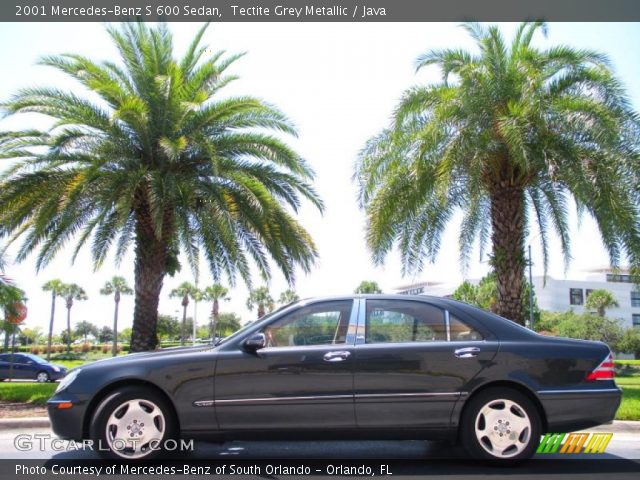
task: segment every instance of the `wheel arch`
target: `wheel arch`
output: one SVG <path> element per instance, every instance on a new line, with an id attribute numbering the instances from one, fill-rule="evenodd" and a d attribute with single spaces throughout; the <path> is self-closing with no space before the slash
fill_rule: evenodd
<path id="1" fill-rule="evenodd" d="M 148 388 L 159 394 L 166 400 L 172 411 L 173 418 L 176 425 L 177 432 L 180 432 L 180 420 L 175 406 L 173 401 L 166 391 L 159 387 L 155 384 L 146 380 L 138 378 L 128 378 L 115 381 L 104 386 L 93 396 L 88 405 L 84 415 L 83 421 L 82 434 L 83 438 L 89 438 L 89 430 L 91 419 L 96 409 L 104 398 L 112 392 L 122 387 L 138 386 Z"/>
<path id="2" fill-rule="evenodd" d="M 461 420 L 473 397 L 487 390 L 494 388 L 509 388 L 519 392 L 531 400 L 539 413 L 543 432 L 547 432 L 547 425 L 548 425 L 546 412 L 542 404 L 536 394 L 528 387 L 520 382 L 507 380 L 500 380 L 486 383 L 479 386 L 471 392 L 469 394 L 465 400 L 458 416 L 457 435 L 459 438 L 461 425 L 462 424 Z"/>

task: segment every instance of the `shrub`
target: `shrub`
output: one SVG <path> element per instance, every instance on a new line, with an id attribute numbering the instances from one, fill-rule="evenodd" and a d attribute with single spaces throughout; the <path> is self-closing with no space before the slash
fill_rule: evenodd
<path id="1" fill-rule="evenodd" d="M 63 353 L 55 355 L 55 356 L 51 359 L 56 361 L 59 360 L 83 360 L 83 356 L 79 353 L 75 353 L 71 352 L 69 353 Z"/>
<path id="2" fill-rule="evenodd" d="M 33 355 L 38 355 L 41 351 L 40 346 L 36 345 L 32 345 L 30 349 L 30 353 L 35 354 Z"/>

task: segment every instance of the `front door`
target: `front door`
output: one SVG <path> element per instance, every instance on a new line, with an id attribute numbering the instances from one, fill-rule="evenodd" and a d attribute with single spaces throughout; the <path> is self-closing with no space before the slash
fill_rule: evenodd
<path id="1" fill-rule="evenodd" d="M 456 402 L 464 392 L 465 385 L 494 357 L 498 347 L 497 342 L 483 338 L 481 334 L 443 309 L 422 301 L 387 299 L 367 299 L 364 311 L 364 325 L 358 325 L 358 343 L 355 348 L 354 385 L 357 425 L 364 428 L 383 427 L 424 428 L 445 429 L 450 426 L 451 413 Z"/>
<path id="2" fill-rule="evenodd" d="M 268 341 L 266 348 L 250 353 L 237 346 L 234 350 L 220 352 L 216 363 L 215 386 L 215 407 L 220 430 L 252 429 L 256 430 L 275 429 L 299 429 L 350 428 L 355 426 L 353 399 L 353 354 L 355 335 L 349 334 L 350 324 L 355 328 L 357 300 L 338 300 L 307 304 L 275 320 L 262 330 Z"/>

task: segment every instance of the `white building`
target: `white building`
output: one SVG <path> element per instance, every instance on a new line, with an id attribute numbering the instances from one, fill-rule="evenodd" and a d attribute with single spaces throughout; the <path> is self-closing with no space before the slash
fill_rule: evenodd
<path id="1" fill-rule="evenodd" d="M 545 284 L 543 277 L 534 277 L 533 282 L 538 304 L 541 309 L 560 312 L 572 309 L 577 312 L 585 312 L 584 304 L 589 293 L 596 289 L 604 289 L 609 291 L 616 297 L 619 307 L 607 309 L 607 316 L 613 318 L 620 319 L 624 327 L 640 327 L 640 292 L 634 284 L 632 276 L 625 271 L 613 274 L 610 269 L 600 269 L 585 272 L 581 279 L 561 280 L 547 277 Z"/>
<path id="2" fill-rule="evenodd" d="M 640 328 L 640 292 L 634 284 L 633 279 L 626 270 L 614 273 L 609 269 L 598 269 L 583 272 L 576 279 L 560 280 L 550 277 L 534 276 L 533 281 L 534 288 L 539 308 L 543 310 L 561 312 L 567 311 L 571 309 L 578 313 L 584 312 L 586 298 L 593 289 L 605 289 L 611 292 L 616 297 L 619 307 L 607 309 L 607 317 L 619 319 L 624 327 L 635 327 Z M 420 282 L 409 285 L 398 287 L 395 293 L 408 294 L 420 294 L 438 296 L 450 296 L 459 285 L 439 282 Z M 471 279 L 471 283 L 477 284 L 479 279 Z"/>

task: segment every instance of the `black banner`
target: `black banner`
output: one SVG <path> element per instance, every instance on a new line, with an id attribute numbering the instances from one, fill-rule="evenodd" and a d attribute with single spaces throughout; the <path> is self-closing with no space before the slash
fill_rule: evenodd
<path id="1" fill-rule="evenodd" d="M 0 2 L 0 22 L 34 22 L 149 21 L 165 20 L 170 21 L 197 22 L 205 20 L 216 22 L 429 22 L 474 20 L 485 21 L 519 21 L 537 19 L 552 21 L 604 21 L 627 22 L 640 21 L 640 1 L 636 0 L 302 0 L 126 0 L 16 0 L 12 2 L 6 1 Z"/>
<path id="2" fill-rule="evenodd" d="M 291 476 L 315 478 L 375 478 L 398 479 L 403 477 L 430 476 L 444 476 L 448 479 L 478 478 L 478 475 L 497 475 L 523 479 L 548 479 L 552 474 L 573 478 L 579 474 L 581 479 L 599 478 L 636 479 L 640 471 L 640 464 L 636 461 L 610 458 L 574 459 L 537 459 L 521 462 L 499 464 L 458 459 L 454 460 L 440 460 L 364 459 L 252 459 L 240 458 L 224 460 L 167 460 L 151 462 L 116 462 L 92 460 L 58 460 L 54 458 L 47 460 L 0 460 L 0 479 L 15 479 L 88 478 L 170 476 L 194 476 L 200 478 L 266 478 L 271 479 Z"/>

